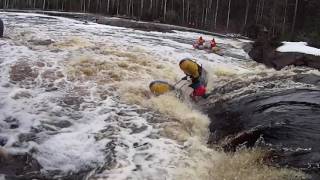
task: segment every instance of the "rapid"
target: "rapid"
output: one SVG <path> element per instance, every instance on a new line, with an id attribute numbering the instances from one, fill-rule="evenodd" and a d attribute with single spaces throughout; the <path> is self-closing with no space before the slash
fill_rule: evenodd
<path id="1" fill-rule="evenodd" d="M 315 121 L 320 115 L 318 71 L 306 68 L 289 67 L 281 71 L 269 69 L 250 60 L 243 48 L 249 41 L 215 37 L 224 54 L 223 56 L 193 49 L 191 43 L 201 34 L 178 31 L 171 33 L 141 31 L 132 29 L 83 22 L 71 19 L 35 14 L 1 12 L 0 16 L 6 25 L 4 38 L 0 39 L 0 156 L 8 156 L 6 160 L 2 160 L 6 166 L 0 167 L 0 178 L 12 179 L 17 177 L 47 179 L 148 179 L 152 180 L 177 179 L 301 179 L 311 178 L 305 172 L 311 171 L 319 174 L 319 157 L 318 147 L 320 122 Z M 196 58 L 208 70 L 210 97 L 196 104 L 187 100 L 191 90 L 185 85 L 183 91 L 186 97 L 182 100 L 171 94 L 155 97 L 149 92 L 148 85 L 152 80 L 164 80 L 173 84 L 183 76 L 177 62 L 186 57 Z M 283 158 L 274 163 L 265 163 L 270 150 Z M 305 155 L 302 160 L 295 158 L 298 153 Z M 202 36 L 210 40 L 213 36 Z"/>

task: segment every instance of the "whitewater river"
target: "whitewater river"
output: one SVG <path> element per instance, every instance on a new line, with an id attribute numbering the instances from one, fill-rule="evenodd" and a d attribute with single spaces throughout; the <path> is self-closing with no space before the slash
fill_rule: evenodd
<path id="1" fill-rule="evenodd" d="M 289 68 L 278 72 L 252 62 L 242 48 L 248 42 L 244 40 L 216 38 L 218 44 L 222 49 L 224 56 L 192 49 L 191 44 L 200 34 L 176 31 L 172 33 L 150 32 L 83 22 L 70 19 L 34 14 L 12 13 L 0 13 L 0 17 L 6 23 L 5 38 L 0 39 L 0 142 L 2 154 L 9 154 L 0 170 L 1 177 L 11 179 L 16 176 L 28 178 L 49 179 L 148 179 L 153 180 L 182 179 L 302 179 L 306 176 L 296 169 L 285 169 L 268 166 L 261 160 L 266 153 L 263 149 L 241 150 L 236 153 L 224 153 L 218 143 L 225 134 L 220 129 L 227 128 L 233 134 L 262 125 L 257 123 L 247 128 L 238 124 L 234 127 L 219 125 L 217 118 L 225 119 L 224 110 L 235 111 L 242 117 L 256 113 L 246 110 L 246 106 L 259 107 L 264 113 L 267 107 L 260 107 L 260 103 L 254 104 L 255 100 L 263 97 L 250 97 L 260 92 L 273 93 L 294 88 L 317 88 L 315 84 L 303 82 L 303 77 L 299 78 L 301 74 L 317 74 L 317 71 L 304 68 Z M 212 93 L 208 100 L 196 104 L 178 99 L 172 94 L 153 98 L 148 89 L 149 83 L 154 80 L 163 80 L 173 83 L 179 80 L 183 75 L 178 66 L 179 61 L 186 57 L 196 58 L 209 72 L 209 88 Z M 230 107 L 222 108 L 222 104 L 231 99 Z M 191 90 L 184 86 L 183 90 L 187 98 Z M 313 94 L 314 104 L 318 103 L 319 94 Z M 270 115 L 259 116 L 255 118 L 267 119 Z M 301 99 L 302 94 L 294 91 L 295 95 Z M 283 100 L 293 97 L 282 95 Z M 217 122 L 210 125 L 210 118 Z M 245 96 L 253 99 L 242 100 Z M 212 36 L 203 36 L 211 40 Z M 310 147 L 300 147 L 305 150 Z"/>

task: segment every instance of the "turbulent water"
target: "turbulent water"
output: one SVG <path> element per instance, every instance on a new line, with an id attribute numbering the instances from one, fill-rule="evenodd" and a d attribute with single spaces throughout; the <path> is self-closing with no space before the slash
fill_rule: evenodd
<path id="1" fill-rule="evenodd" d="M 244 94 L 238 94 L 229 99 L 230 97 L 223 98 L 218 101 L 211 99 L 211 102 L 206 104 L 209 116 L 213 121 L 210 126 L 212 134 L 210 140 L 216 143 L 220 141 L 224 149 L 233 151 L 240 146 L 261 146 L 271 150 L 272 161 L 278 165 L 294 167 L 303 170 L 311 175 L 312 179 L 320 179 L 320 153 L 318 144 L 320 139 L 319 129 L 320 123 L 318 120 L 320 116 L 320 106 L 319 101 L 320 95 L 319 82 L 320 78 L 316 75 L 305 72 L 301 74 L 293 74 L 287 77 L 283 75 L 277 77 L 274 75 L 270 78 L 264 78 L 260 80 L 255 79 L 250 85 L 250 89 L 247 89 L 247 83 L 242 84 L 238 82 L 238 87 L 234 86 L 234 82 L 225 84 L 215 91 L 215 93 L 227 96 L 237 91 Z"/>
<path id="2" fill-rule="evenodd" d="M 301 117 L 312 120 L 318 117 L 319 107 L 316 82 L 306 82 L 304 74 L 311 75 L 319 72 L 306 69 L 289 68 L 280 72 L 269 69 L 251 62 L 242 48 L 247 42 L 243 40 L 215 38 L 221 48 L 224 56 L 192 49 L 191 44 L 200 34 L 177 31 L 173 33 L 148 32 L 83 22 L 69 19 L 34 14 L 0 13 L 6 25 L 5 34 L 6 38 L 0 39 L 0 136 L 1 154 L 9 154 L 7 158 L 0 157 L 0 173 L 8 179 L 17 178 L 60 179 L 243 179 L 300 179 L 308 177 L 296 169 L 286 169 L 269 166 L 262 162 L 266 155 L 266 149 L 240 150 L 236 153 L 224 153 L 216 142 L 221 141 L 228 135 L 233 135 L 261 126 L 260 131 L 270 132 L 268 137 L 262 137 L 260 133 L 254 142 L 259 138 L 268 141 L 276 133 L 282 133 L 276 126 L 267 126 L 270 119 L 280 119 L 273 124 L 284 124 L 291 121 L 298 122 Z M 208 100 L 203 100 L 196 104 L 178 99 L 173 94 L 157 97 L 153 97 L 148 90 L 149 83 L 154 80 L 163 80 L 173 83 L 183 76 L 177 65 L 180 60 L 186 57 L 198 59 L 209 72 L 209 87 L 212 92 Z M 296 143 L 294 139 L 280 141 L 277 145 L 288 147 Z M 315 141 L 294 148 L 318 148 Z M 234 121 L 240 119 L 241 125 L 231 122 L 234 126 L 225 126 L 228 118 Z M 317 129 L 312 129 L 312 123 L 306 127 L 313 133 L 318 134 Z M 187 97 L 191 90 L 184 86 L 183 91 Z M 291 127 L 289 137 L 295 136 L 294 131 L 295 126 Z M 313 137 L 307 134 L 300 138 L 304 140 Z M 278 112 L 277 116 L 268 114 L 269 111 Z M 219 148 L 212 148 L 212 142 Z M 319 123 L 312 121 L 317 128 Z M 204 36 L 207 40 L 213 37 Z M 290 115 L 285 112 L 295 112 Z M 211 145 L 206 144 L 210 139 Z M 209 129 L 210 118 L 212 122 Z"/>

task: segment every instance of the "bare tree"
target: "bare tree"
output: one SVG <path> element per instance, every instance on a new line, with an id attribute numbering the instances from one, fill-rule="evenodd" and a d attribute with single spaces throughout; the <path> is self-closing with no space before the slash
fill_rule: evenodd
<path id="1" fill-rule="evenodd" d="M 219 7 L 219 0 L 217 0 L 216 3 L 215 17 L 214 23 L 214 27 L 216 30 L 217 26 L 217 19 Z"/>
<path id="2" fill-rule="evenodd" d="M 130 6 L 131 0 L 127 0 L 127 15 L 131 14 L 130 13 Z M 118 1 L 119 1 L 120 0 L 118 0 Z"/>
<path id="3" fill-rule="evenodd" d="M 285 30 L 286 20 L 287 12 L 288 0 L 285 1 L 285 6 L 283 19 L 282 30 L 282 34 L 284 34 Z"/>
<path id="4" fill-rule="evenodd" d="M 186 0 L 188 1 L 187 6 L 187 23 L 190 23 L 190 0 Z"/>
<path id="5" fill-rule="evenodd" d="M 230 15 L 231 4 L 231 0 L 229 0 L 228 10 L 227 23 L 227 31 L 229 29 L 229 25 Z"/>
<path id="6" fill-rule="evenodd" d="M 185 0 L 182 0 L 182 20 L 184 24 L 185 22 Z"/>
<path id="7" fill-rule="evenodd" d="M 131 3 L 131 11 L 132 15 L 130 16 L 134 17 L 134 0 L 132 0 Z"/>
<path id="8" fill-rule="evenodd" d="M 256 5 L 256 24 L 257 24 L 259 20 L 260 8 L 261 0 L 258 0 L 258 1 Z"/>
<path id="9" fill-rule="evenodd" d="M 86 0 L 82 0 L 81 3 L 82 1 L 82 11 L 85 12 L 86 12 Z"/>
<path id="10" fill-rule="evenodd" d="M 261 12 L 260 16 L 260 20 L 263 20 L 263 16 L 264 10 L 265 0 L 262 0 Z"/>
<path id="11" fill-rule="evenodd" d="M 208 18 L 209 9 L 210 7 L 209 0 L 206 0 L 205 13 L 204 26 L 205 27 L 206 27 Z"/>
<path id="12" fill-rule="evenodd" d="M 120 2 L 120 0 L 117 0 L 117 6 L 116 10 L 117 14 L 116 12 L 117 16 L 119 16 Z"/>
<path id="13" fill-rule="evenodd" d="M 203 26 L 205 17 L 205 8 L 202 8 L 202 12 L 201 21 L 201 26 Z"/>
<path id="14" fill-rule="evenodd" d="M 153 0 L 150 0 L 149 12 L 151 13 L 153 8 Z"/>
<path id="15" fill-rule="evenodd" d="M 141 0 L 141 4 L 140 15 L 140 20 L 143 14 L 144 2 L 144 1 L 145 0 Z"/>
<path id="16" fill-rule="evenodd" d="M 166 21 L 166 17 L 167 7 L 167 0 L 164 0 L 164 23 Z"/>
<path id="17" fill-rule="evenodd" d="M 110 12 L 110 0 L 107 0 L 107 14 L 111 13 Z"/>
<path id="18" fill-rule="evenodd" d="M 294 28 L 295 28 L 297 13 L 298 7 L 298 1 L 300 0 L 296 0 L 295 3 L 295 7 L 293 21 L 291 30 L 291 34 L 295 33 L 294 32 Z"/>
<path id="19" fill-rule="evenodd" d="M 90 11 L 91 1 L 92 0 L 88 0 L 88 5 L 87 10 Z"/>
<path id="20" fill-rule="evenodd" d="M 205 9 L 205 16 L 204 23 L 206 27 L 208 16 L 208 12 L 209 10 L 207 6 Z"/>
<path id="21" fill-rule="evenodd" d="M 273 1 L 273 6 L 272 11 L 271 11 L 273 15 L 272 30 L 272 35 L 274 36 L 275 35 L 276 27 L 276 20 L 277 16 L 276 12 L 277 14 L 276 10 L 277 6 L 277 1 Z"/>
<path id="22" fill-rule="evenodd" d="M 249 10 L 250 0 L 246 0 L 246 9 L 245 14 L 244 27 L 245 27 L 247 23 L 248 15 Z"/>
<path id="23" fill-rule="evenodd" d="M 298 30 L 303 31 L 307 35 L 317 31 L 320 27 L 317 23 L 310 25 L 313 21 L 317 21 L 317 15 L 316 10 L 320 8 L 319 0 L 307 0 L 303 1 L 295 0 L 240 0 L 236 1 L 228 0 L 223 1 L 219 0 L 130 0 L 0 0 L 0 8 L 29 8 L 47 10 L 55 10 L 89 12 L 96 13 L 102 13 L 110 15 L 124 15 L 136 18 L 143 19 L 148 13 L 148 20 L 161 20 L 165 22 L 169 20 L 172 23 L 183 25 L 190 25 L 205 29 L 216 30 L 221 27 L 231 32 L 232 31 L 238 33 L 238 28 L 234 28 L 234 23 L 241 23 L 242 27 L 240 32 L 251 23 L 262 23 L 271 30 L 273 35 L 285 35 L 285 33 L 298 34 Z M 234 11 L 243 11 L 243 15 L 235 16 L 232 14 L 240 14 L 240 12 L 234 13 Z M 297 24 L 307 26 L 297 29 Z M 299 16 L 301 10 L 306 16 Z M 287 17 L 291 11 L 292 17 Z M 237 9 L 232 8 L 237 4 Z M 179 14 L 173 17 L 174 13 Z M 290 24 L 288 20 L 290 18 Z M 311 11 L 309 15 L 309 10 Z"/>
<path id="24" fill-rule="evenodd" d="M 43 7 L 42 5 L 43 8 L 41 9 L 45 10 L 46 4 L 46 0 L 43 0 Z"/>

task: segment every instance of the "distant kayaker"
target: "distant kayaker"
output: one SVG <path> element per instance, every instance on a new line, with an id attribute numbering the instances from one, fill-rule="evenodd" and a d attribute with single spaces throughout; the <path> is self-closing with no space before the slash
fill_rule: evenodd
<path id="1" fill-rule="evenodd" d="M 218 49 L 217 44 L 214 38 L 210 41 L 210 46 L 213 52 L 215 52 L 219 51 L 219 47 Z"/>
<path id="2" fill-rule="evenodd" d="M 215 39 L 213 38 L 210 42 L 210 44 L 211 48 L 215 48 L 217 45 Z"/>
<path id="3" fill-rule="evenodd" d="M 199 49 L 203 49 L 204 48 L 205 40 L 201 37 L 203 36 L 200 36 L 193 46 L 195 48 Z"/>
<path id="4" fill-rule="evenodd" d="M 205 41 L 202 37 L 201 35 L 197 41 L 197 45 L 201 46 L 204 45 Z"/>

